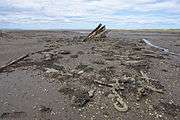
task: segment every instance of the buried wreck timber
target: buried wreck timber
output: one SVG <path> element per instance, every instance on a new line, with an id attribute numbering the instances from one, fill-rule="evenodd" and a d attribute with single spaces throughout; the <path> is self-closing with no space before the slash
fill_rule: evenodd
<path id="1" fill-rule="evenodd" d="M 22 102 L 23 105 L 12 111 L 7 111 L 6 109 L 2 109 L 0 116 L 1 119 L 27 118 L 33 114 L 34 118 L 40 119 L 45 118 L 49 119 L 53 118 L 70 119 L 74 117 L 78 119 L 116 119 L 127 119 L 131 120 L 146 119 L 148 120 L 155 119 L 159 120 L 178 119 L 180 115 L 179 112 L 180 111 L 179 102 L 171 102 L 170 92 L 168 86 L 165 81 L 167 81 L 169 73 L 174 74 L 174 71 L 169 71 L 172 69 L 178 71 L 178 64 L 172 64 L 174 54 L 171 54 L 170 50 L 154 45 L 146 39 L 136 36 L 136 38 L 132 37 L 131 34 L 123 36 L 122 32 L 115 32 L 107 30 L 105 25 L 100 24 L 88 34 L 82 34 L 75 31 L 59 31 L 54 33 L 50 32 L 29 34 L 18 32 L 18 39 L 25 39 L 24 35 L 34 40 L 34 35 L 39 41 L 41 47 L 43 43 L 43 48 L 28 53 L 15 59 L 0 67 L 0 74 L 3 78 L 10 79 L 12 83 L 14 79 L 25 79 L 27 75 L 31 76 L 28 80 L 29 84 L 35 82 L 30 90 L 26 91 L 29 88 L 24 88 L 25 93 L 23 93 Z M 9 35 L 13 36 L 16 33 L 10 33 L 9 31 L 3 39 L 10 39 Z M 33 97 L 28 94 L 36 87 Z M 10 77 L 7 75 L 16 76 L 16 73 L 21 76 L 16 78 Z M 27 102 L 32 103 L 32 109 L 27 104 Z M 25 105 L 29 110 L 23 109 Z M 17 91 L 13 92 L 8 94 L 9 96 Z M 17 84 L 24 84 L 22 81 Z M 41 97 L 44 93 L 45 94 L 41 99 Z"/>

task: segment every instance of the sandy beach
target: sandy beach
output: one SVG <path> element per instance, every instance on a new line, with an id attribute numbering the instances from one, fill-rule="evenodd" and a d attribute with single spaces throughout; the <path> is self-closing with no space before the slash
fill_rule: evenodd
<path id="1" fill-rule="evenodd" d="M 180 118 L 180 35 L 180 31 L 152 30 L 112 30 L 108 33 L 107 37 L 100 40 L 82 42 L 89 31 L 78 30 L 40 31 L 7 30 L 3 30 L 0 39 L 0 66 L 23 55 L 37 51 L 41 51 L 28 57 L 21 61 L 7 68 L 0 72 L 0 119 L 7 120 L 179 120 Z M 153 45 L 159 47 L 154 47 L 144 42 L 143 39 L 147 40 Z M 158 48 L 168 49 L 168 52 L 163 50 Z"/>

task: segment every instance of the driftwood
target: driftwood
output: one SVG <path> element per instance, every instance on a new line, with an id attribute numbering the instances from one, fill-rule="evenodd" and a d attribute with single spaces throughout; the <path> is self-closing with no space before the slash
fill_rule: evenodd
<path id="1" fill-rule="evenodd" d="M 89 37 L 93 35 L 93 33 L 94 33 L 99 29 L 101 28 L 102 24 L 99 24 L 87 37 Z"/>
<path id="2" fill-rule="evenodd" d="M 87 37 L 82 41 L 84 42 L 90 40 L 94 38 L 102 38 L 106 37 L 107 29 L 106 31 L 106 26 L 104 25 L 103 27 L 102 24 L 99 24 L 93 31 L 89 33 Z"/>
<path id="3" fill-rule="evenodd" d="M 25 54 L 27 55 L 24 55 L 6 64 L 0 67 L 0 72 L 4 70 L 6 68 L 14 64 L 19 62 L 20 61 L 21 61 L 26 58 L 30 56 L 30 54 Z"/>
<path id="4" fill-rule="evenodd" d="M 179 54 L 174 54 L 176 53 L 171 52 L 167 49 L 153 44 L 147 39 L 142 39 L 142 42 L 152 47 L 153 48 L 154 48 L 160 51 L 161 54 L 167 54 L 168 55 L 169 54 L 179 56 Z"/>
<path id="5" fill-rule="evenodd" d="M 34 52 L 29 53 L 19 57 L 15 59 L 0 67 L 0 72 L 1 72 L 8 67 L 21 61 L 30 56 L 34 54 L 43 52 L 51 50 L 52 49 L 44 49 L 46 50 L 42 50 Z"/>
<path id="6" fill-rule="evenodd" d="M 3 33 L 1 29 L 0 32 L 0 37 L 3 37 Z"/>
<path id="7" fill-rule="evenodd" d="M 109 87 L 113 87 L 113 85 L 105 83 L 101 81 L 94 80 L 94 83 L 104 86 Z"/>

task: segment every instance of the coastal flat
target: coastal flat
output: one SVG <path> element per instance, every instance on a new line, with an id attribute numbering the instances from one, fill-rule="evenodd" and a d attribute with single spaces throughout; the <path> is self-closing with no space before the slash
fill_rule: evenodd
<path id="1" fill-rule="evenodd" d="M 81 42 L 90 31 L 76 30 L 55 30 L 51 31 L 31 30 L 3 30 L 0 39 L 0 66 L 4 65 L 8 62 L 26 54 L 42 50 L 46 50 L 32 55 L 0 72 L 0 119 L 15 120 L 23 119 L 24 120 L 72 120 L 133 120 L 150 120 L 154 119 L 159 120 L 180 120 L 180 34 L 180 30 L 112 30 L 108 33 L 107 37 L 99 40 Z M 115 84 L 117 79 L 121 85 L 117 92 L 121 96 L 128 107 L 128 111 L 118 111 L 114 106 L 115 101 L 111 100 L 112 90 L 111 84 Z M 144 86 L 143 72 L 149 79 L 151 79 L 155 88 L 163 90 L 163 94 L 152 90 L 144 91 L 142 98 L 137 99 L 139 89 Z M 169 53 L 165 54 L 160 51 L 142 42 L 142 39 L 148 39 L 153 45 L 168 49 Z M 129 77 L 134 79 L 125 81 L 124 77 Z M 91 97 L 89 94 L 92 92 Z M 104 84 L 97 83 L 101 82 Z"/>

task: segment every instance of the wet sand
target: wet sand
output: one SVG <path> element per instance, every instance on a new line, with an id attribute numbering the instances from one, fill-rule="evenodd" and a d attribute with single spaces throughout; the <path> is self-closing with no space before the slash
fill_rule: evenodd
<path id="1" fill-rule="evenodd" d="M 132 120 L 179 120 L 180 118 L 180 43 L 180 31 L 134 31 L 114 30 L 110 31 L 107 37 L 99 41 L 81 42 L 83 38 L 87 35 L 87 32 L 76 30 L 78 31 L 4 31 L 0 39 L 0 67 L 9 61 L 28 53 L 46 49 L 48 51 L 35 54 L 9 67 L 0 73 L 0 119 L 11 120 L 72 120 Z M 127 105 L 129 109 L 125 112 L 118 111 L 114 106 L 115 101 L 111 100 L 112 88 L 107 86 L 115 83 L 117 78 L 120 85 L 117 91 Z M 142 78 L 142 71 L 150 80 L 151 85 L 156 88 L 163 90 L 163 94 L 147 89 L 141 93 L 140 100 L 137 98 L 139 89 L 142 88 L 147 81 Z M 164 54 L 158 50 L 146 44 L 141 40 L 145 38 L 155 45 L 162 47 L 177 55 L 168 54 Z M 100 81 L 106 85 L 100 84 L 94 81 Z M 124 79 L 128 77 L 133 78 L 130 80 Z M 94 93 L 90 96 L 90 92 Z"/>

